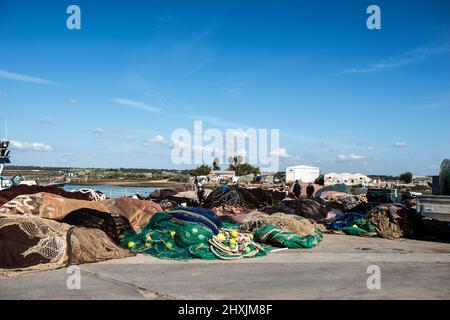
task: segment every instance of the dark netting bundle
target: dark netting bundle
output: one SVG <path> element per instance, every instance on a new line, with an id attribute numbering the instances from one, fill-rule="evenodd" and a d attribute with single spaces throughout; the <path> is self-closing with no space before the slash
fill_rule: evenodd
<path id="1" fill-rule="evenodd" d="M 183 207 L 176 207 L 170 212 L 179 211 L 185 211 L 203 216 L 210 220 L 210 221 L 214 223 L 217 228 L 221 228 L 222 222 L 219 216 L 218 216 L 212 211 L 208 209 L 203 208 Z"/>
<path id="2" fill-rule="evenodd" d="M 63 218 L 61 222 L 66 223 L 70 225 L 74 225 L 89 228 L 95 228 L 100 229 L 108 235 L 114 242 L 119 243 L 123 238 L 126 232 L 131 231 L 132 228 L 127 218 L 121 215 L 111 214 L 91 209 L 84 208 L 73 211 Z"/>
<path id="3" fill-rule="evenodd" d="M 173 218 L 178 220 L 200 224 L 210 229 L 214 234 L 218 234 L 220 227 L 222 223 L 219 217 L 212 211 L 208 209 L 200 208 L 176 207 L 176 208 L 166 212 L 170 213 Z"/>
<path id="4" fill-rule="evenodd" d="M 211 192 L 205 200 L 204 206 L 208 208 L 219 207 L 225 205 L 235 206 L 239 206 L 247 208 L 258 208 L 268 204 L 272 201 L 270 195 L 265 191 L 259 188 L 255 189 L 247 189 L 240 187 L 231 187 L 226 189 L 222 188 L 218 188 Z"/>
<path id="5" fill-rule="evenodd" d="M 77 192 L 68 192 L 61 188 L 55 187 L 49 187 L 41 186 L 33 185 L 35 186 L 21 185 L 17 185 L 0 191 L 0 206 L 1 206 L 17 197 L 21 195 L 30 195 L 44 192 L 61 196 L 65 198 L 70 199 L 83 200 L 90 201 L 94 200 L 91 193 Z"/>
<path id="6" fill-rule="evenodd" d="M 318 198 L 304 198 L 300 199 L 294 199 L 282 201 L 285 205 L 295 210 L 295 214 L 306 218 L 311 219 L 317 222 L 320 222 L 327 219 L 329 213 L 333 211 L 334 208 L 330 205 L 330 203 L 322 199 Z M 290 211 L 286 213 L 291 213 Z"/>
<path id="7" fill-rule="evenodd" d="M 388 203 L 397 203 L 401 201 L 401 196 L 398 194 L 396 189 L 377 189 L 369 188 L 366 195 L 367 199 L 369 203 L 379 204 Z"/>
<path id="8" fill-rule="evenodd" d="M 354 222 L 364 218 L 368 215 L 360 212 L 345 212 L 336 216 L 327 226 L 329 229 L 339 231 L 345 228 L 353 226 Z"/>

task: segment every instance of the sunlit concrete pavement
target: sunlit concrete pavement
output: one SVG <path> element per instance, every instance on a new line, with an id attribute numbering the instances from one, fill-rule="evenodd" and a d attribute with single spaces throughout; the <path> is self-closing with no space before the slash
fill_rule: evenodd
<path id="1" fill-rule="evenodd" d="M 130 258 L 80 266 L 81 274 L 81 290 L 67 290 L 67 280 L 70 275 L 63 269 L 28 274 L 13 278 L 0 278 L 0 299 L 217 299 L 450 299 L 450 243 L 444 243 L 403 239 L 397 240 L 375 239 L 337 235 L 326 235 L 319 247 L 309 250 L 291 250 L 271 254 L 267 257 L 234 261 L 204 261 L 196 260 L 184 262 L 160 260 L 147 256 L 138 256 Z M 367 268 L 372 265 L 379 266 L 381 274 L 381 289 L 369 290 L 367 286 L 368 273 Z"/>

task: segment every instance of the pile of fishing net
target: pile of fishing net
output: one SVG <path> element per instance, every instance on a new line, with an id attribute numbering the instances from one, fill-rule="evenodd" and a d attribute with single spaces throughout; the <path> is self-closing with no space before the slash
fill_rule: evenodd
<path id="1" fill-rule="evenodd" d="M 274 246 L 291 249 L 312 248 L 317 245 L 322 239 L 322 237 L 316 237 L 311 235 L 301 236 L 292 232 L 284 231 L 273 225 L 267 224 L 255 231 L 255 236 L 258 241 L 262 243 L 266 243 Z"/>
<path id="2" fill-rule="evenodd" d="M 102 193 L 83 190 L 68 192 L 61 188 L 55 187 L 51 187 L 39 186 L 17 185 L 0 191 L 0 206 L 1 206 L 19 196 L 24 195 L 30 195 L 44 192 L 57 195 L 69 199 L 73 199 L 91 201 L 98 200 L 101 194 Z"/>
<path id="3" fill-rule="evenodd" d="M 169 199 L 173 199 L 179 202 L 178 200 L 183 201 L 196 200 L 197 196 L 196 195 L 196 189 L 195 184 L 191 183 L 184 184 L 176 185 L 171 188 L 161 189 L 156 190 L 150 194 L 146 200 L 154 200 L 158 202 Z"/>
<path id="4" fill-rule="evenodd" d="M 324 229 L 323 226 L 317 224 L 312 220 L 295 215 L 281 213 L 277 213 L 270 215 L 262 213 L 254 214 L 249 220 L 242 224 L 241 229 L 254 231 L 257 241 L 263 243 L 270 244 L 275 246 L 295 249 L 298 248 L 311 248 L 318 245 L 323 238 L 322 230 Z"/>
<path id="5" fill-rule="evenodd" d="M 333 191 L 343 193 L 350 194 L 350 192 L 348 186 L 344 184 L 336 184 L 332 185 L 326 186 L 318 190 L 314 195 L 316 197 L 322 197 L 322 193 L 330 191 Z"/>
<path id="6" fill-rule="evenodd" d="M 2 215 L 0 217 L 0 275 L 12 276 L 20 272 L 54 269 L 72 264 L 88 263 L 120 258 L 129 257 L 132 253 L 119 247 L 101 230 L 78 227 L 35 216 L 25 215 Z"/>
<path id="7" fill-rule="evenodd" d="M 122 240 L 126 233 L 132 230 L 131 225 L 126 217 L 116 214 L 111 214 L 91 209 L 82 208 L 71 212 L 62 219 L 61 222 L 76 226 L 82 226 L 88 228 L 94 228 L 99 229 L 106 233 L 114 242 L 118 243 Z"/>
<path id="8" fill-rule="evenodd" d="M 335 233 L 344 233 L 349 235 L 368 236 L 377 236 L 374 225 L 371 221 L 366 219 L 367 216 L 368 215 L 360 212 L 345 212 L 336 216 L 327 226 L 330 229 Z"/>
<path id="9" fill-rule="evenodd" d="M 380 237 L 391 239 L 396 239 L 413 235 L 420 229 L 422 228 L 422 222 L 415 210 L 406 207 L 400 204 L 392 204 L 388 203 L 377 206 L 370 211 L 367 217 L 375 226 L 376 231 Z"/>
<path id="10" fill-rule="evenodd" d="M 173 210 L 156 213 L 145 227 L 139 232 L 130 232 L 122 242 L 122 245 L 137 253 L 145 253 L 163 259 L 187 259 L 198 258 L 207 260 L 218 259 L 237 259 L 265 255 L 266 253 L 262 247 L 253 241 L 252 237 L 237 230 L 227 229 L 221 229 L 223 223 L 218 216 L 210 210 L 201 208 L 192 208 L 178 207 Z"/>
<path id="11" fill-rule="evenodd" d="M 328 226 L 330 229 L 343 232 L 350 235 L 367 236 L 377 236 L 389 239 L 396 239 L 413 235 L 418 233 L 423 228 L 423 224 L 416 211 L 404 206 L 400 204 L 392 204 L 388 203 L 379 205 L 373 208 L 367 215 L 359 212 L 346 212 L 336 217 Z"/>
<path id="12" fill-rule="evenodd" d="M 93 210 L 109 214 L 122 216 L 128 220 L 134 230 L 138 230 L 147 223 L 152 215 L 162 209 L 159 205 L 151 201 L 128 198 L 110 199 L 102 201 L 89 201 L 70 199 L 53 194 L 47 193 L 39 193 L 28 195 L 21 195 L 17 197 L 5 204 L 0 208 L 0 213 L 5 214 L 29 214 L 60 221 L 64 220 L 67 216 L 74 212 L 81 214 L 85 211 Z"/>
<path id="13" fill-rule="evenodd" d="M 204 202 L 204 206 L 208 208 L 220 207 L 224 205 L 235 206 L 240 206 L 246 208 L 257 208 L 261 207 L 265 205 L 272 204 L 272 198 L 269 193 L 264 190 L 260 188 L 249 189 L 241 187 L 232 187 L 228 188 L 218 188 L 212 191 L 207 197 Z"/>
<path id="14" fill-rule="evenodd" d="M 325 220 L 330 218 L 330 214 L 334 215 L 334 211 L 337 207 L 339 209 L 343 208 L 347 208 L 339 203 L 335 203 L 324 200 L 320 198 L 303 198 L 299 199 L 287 199 L 283 200 L 283 203 L 287 208 L 282 211 L 288 213 L 294 213 L 298 215 L 306 218 L 311 219 L 317 222 L 321 222 Z M 269 213 L 264 207 L 263 211 Z"/>
<path id="15" fill-rule="evenodd" d="M 327 200 L 338 201 L 346 202 L 355 200 L 354 196 L 350 194 L 344 192 L 334 191 L 325 191 L 321 193 L 320 198 Z"/>

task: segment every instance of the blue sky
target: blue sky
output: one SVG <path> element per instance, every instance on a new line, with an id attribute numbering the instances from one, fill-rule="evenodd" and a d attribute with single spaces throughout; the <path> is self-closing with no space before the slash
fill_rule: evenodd
<path id="1" fill-rule="evenodd" d="M 398 174 L 407 170 L 417 174 L 437 174 L 441 160 L 450 156 L 450 3 L 446 1 L 165 1 L 0 1 L 0 114 L 8 119 L 9 139 L 14 140 L 12 162 L 17 165 L 109 167 L 176 168 L 170 161 L 168 143 L 172 131 L 178 128 L 192 129 L 194 120 L 203 120 L 205 128 L 276 128 L 281 132 L 282 165 L 307 164 L 319 166 L 324 171 L 357 171 L 367 174 Z M 371 3 L 381 7 L 382 30 L 368 30 L 366 9 Z M 81 30 L 68 30 L 66 8 L 75 3 L 81 8 Z M 3 136 L 4 126 L 0 120 L 0 129 Z"/>

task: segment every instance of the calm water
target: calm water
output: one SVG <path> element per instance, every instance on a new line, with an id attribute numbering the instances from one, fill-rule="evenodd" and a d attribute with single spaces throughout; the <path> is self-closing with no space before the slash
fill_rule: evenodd
<path id="1" fill-rule="evenodd" d="M 161 188 L 149 187 L 123 187 L 119 186 L 97 185 L 86 186 L 74 185 L 67 185 L 63 188 L 68 191 L 71 191 L 79 189 L 90 189 L 102 192 L 108 197 L 113 198 L 119 198 L 125 196 L 132 196 L 136 194 L 140 194 L 142 196 L 147 197 L 151 193 L 156 190 Z"/>

